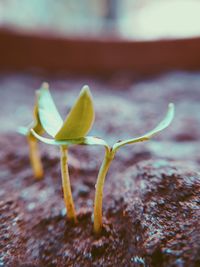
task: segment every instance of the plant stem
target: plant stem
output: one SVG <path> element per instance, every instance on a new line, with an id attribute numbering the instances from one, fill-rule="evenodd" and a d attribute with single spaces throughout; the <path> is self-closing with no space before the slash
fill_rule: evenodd
<path id="1" fill-rule="evenodd" d="M 103 193 L 105 178 L 111 163 L 114 157 L 114 155 L 111 150 L 106 150 L 103 162 L 102 163 L 98 176 L 96 185 L 95 186 L 96 190 L 95 194 L 94 209 L 94 233 L 96 234 L 100 234 L 102 227 L 103 223 L 102 222 L 102 207 L 103 197 Z"/>
<path id="2" fill-rule="evenodd" d="M 35 178 L 40 179 L 42 178 L 44 173 L 43 174 L 43 169 L 42 165 L 38 148 L 38 142 L 36 138 L 31 135 L 26 139 L 28 139 L 29 149 L 29 153 L 30 161 Z"/>
<path id="3" fill-rule="evenodd" d="M 75 209 L 72 195 L 70 182 L 69 175 L 67 158 L 67 154 L 68 150 L 67 146 L 62 146 L 60 147 L 61 153 L 61 164 L 62 182 L 63 192 L 64 196 L 64 200 L 67 211 L 68 218 L 76 223 L 77 221 L 76 213 Z"/>

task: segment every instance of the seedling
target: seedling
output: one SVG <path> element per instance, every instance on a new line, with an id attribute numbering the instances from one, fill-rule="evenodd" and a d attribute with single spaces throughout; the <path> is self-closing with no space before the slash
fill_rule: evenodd
<path id="1" fill-rule="evenodd" d="M 68 153 L 68 146 L 75 144 L 85 144 L 85 137 L 91 128 L 94 120 L 94 108 L 92 99 L 89 88 L 88 86 L 84 86 L 81 91 L 79 96 L 71 109 L 64 122 L 63 121 L 56 107 L 48 89 L 46 85 L 45 87 L 41 88 L 38 100 L 38 104 L 39 116 L 41 124 L 44 129 L 54 139 L 50 139 L 40 136 L 33 128 L 32 131 L 33 135 L 41 141 L 46 143 L 60 146 L 61 156 L 61 164 L 62 184 L 65 204 L 66 206 L 68 218 L 77 223 L 76 213 L 71 190 L 68 167 L 68 161 L 67 157 Z"/>
<path id="2" fill-rule="evenodd" d="M 105 141 L 99 138 L 86 135 L 92 126 L 94 118 L 94 112 L 93 103 L 88 86 L 84 86 L 76 102 L 64 122 L 58 112 L 47 87 L 41 89 L 38 102 L 39 117 L 42 126 L 49 135 L 53 137 L 53 139 L 47 138 L 40 135 L 33 129 L 31 131 L 36 138 L 45 143 L 53 145 L 59 145 L 61 149 L 61 159 L 62 181 L 65 203 L 68 213 L 68 217 L 76 222 L 77 220 L 72 196 L 67 163 L 67 153 L 69 145 L 99 145 L 105 147 L 105 155 L 97 178 L 94 206 L 94 233 L 99 234 L 102 229 L 102 209 L 103 193 L 105 178 L 116 153 L 119 148 L 126 145 L 150 140 L 155 135 L 169 126 L 173 119 L 174 115 L 174 105 L 170 102 L 167 113 L 164 118 L 154 129 L 139 137 L 122 141 L 116 142 L 113 146 L 109 146 Z"/>
<path id="3" fill-rule="evenodd" d="M 106 151 L 105 149 L 105 154 L 104 159 L 100 168 L 97 180 L 96 187 L 94 206 L 94 233 L 98 235 L 101 231 L 102 227 L 102 210 L 103 192 L 104 184 L 106 175 L 108 171 L 112 161 L 118 149 L 128 144 L 131 144 L 150 140 L 152 137 L 161 131 L 168 127 L 173 119 L 174 115 L 174 106 L 171 102 L 168 107 L 168 111 L 165 117 L 154 129 L 147 133 L 139 137 L 122 141 L 117 142 L 111 147 L 107 145 L 105 145 Z"/>
<path id="4" fill-rule="evenodd" d="M 36 179 L 41 179 L 43 176 L 43 169 L 39 151 L 38 148 L 38 142 L 36 137 L 32 134 L 31 129 L 32 129 L 37 133 L 41 135 L 42 133 L 43 135 L 44 130 L 42 126 L 39 118 L 38 109 L 38 99 L 40 92 L 38 89 L 36 92 L 35 102 L 33 112 L 33 121 L 27 128 L 25 127 L 20 127 L 18 130 L 19 133 L 26 136 L 29 147 L 29 154 L 30 162 L 32 167 L 33 173 Z M 48 86 L 44 82 L 43 87 Z"/>

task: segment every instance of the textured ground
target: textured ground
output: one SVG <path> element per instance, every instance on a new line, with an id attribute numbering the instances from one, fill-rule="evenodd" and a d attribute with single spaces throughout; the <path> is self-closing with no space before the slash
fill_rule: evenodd
<path id="1" fill-rule="evenodd" d="M 53 78 L 27 75 L 1 75 L 0 80 L 0 110 L 1 114 L 0 165 L 0 266 L 180 266 L 200 266 L 200 197 L 200 177 L 199 173 L 200 153 L 200 114 L 199 110 L 200 94 L 200 74 L 173 73 L 139 83 L 128 77 L 115 77 L 105 80 L 86 78 L 77 79 L 57 77 Z M 94 193 L 94 187 L 98 169 L 103 157 L 103 149 L 92 147 L 72 147 L 69 162 L 73 194 L 78 212 L 79 223 L 75 228 L 67 221 L 62 196 L 59 161 L 59 149 L 41 144 L 41 151 L 46 177 L 40 182 L 34 181 L 29 164 L 27 144 L 25 138 L 15 133 L 16 127 L 28 124 L 31 120 L 31 109 L 33 105 L 34 89 L 38 88 L 43 79 L 48 80 L 59 109 L 63 115 L 67 113 L 83 83 L 90 84 L 94 99 L 96 111 L 96 120 L 91 134 L 102 137 L 111 143 L 119 139 L 136 136 L 154 127 L 166 111 L 168 102 L 174 102 L 176 106 L 176 116 L 171 126 L 152 141 L 127 147 L 118 152 L 109 172 L 105 186 L 104 209 L 104 219 L 105 223 L 103 235 L 97 239 L 93 236 L 91 218 Z"/>

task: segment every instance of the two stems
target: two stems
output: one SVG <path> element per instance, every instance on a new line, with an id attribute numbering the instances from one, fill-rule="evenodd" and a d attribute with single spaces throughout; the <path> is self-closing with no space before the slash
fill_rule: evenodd
<path id="1" fill-rule="evenodd" d="M 105 178 L 108 171 L 111 163 L 115 155 L 110 150 L 106 150 L 104 159 L 101 166 L 97 179 L 95 196 L 94 207 L 94 232 L 98 235 L 101 231 L 103 223 L 102 220 L 102 213 L 103 193 Z M 61 156 L 61 165 L 62 183 L 64 199 L 65 205 L 67 210 L 68 218 L 76 223 L 77 221 L 76 213 L 71 190 L 68 167 L 68 160 L 67 156 L 68 150 L 67 146 L 60 146 Z M 38 149 L 38 143 L 36 139 L 31 136 L 28 139 L 30 155 L 30 159 L 32 167 L 34 174 L 37 179 L 41 179 L 43 176 L 43 169 Z"/>
<path id="2" fill-rule="evenodd" d="M 77 221 L 76 213 L 72 195 L 70 181 L 69 176 L 68 165 L 67 154 L 68 150 L 67 146 L 62 146 L 60 147 L 61 155 L 61 165 L 62 183 L 64 198 L 64 200 L 67 211 L 68 218 L 76 223 Z"/>
<path id="3" fill-rule="evenodd" d="M 103 191 L 105 179 L 107 173 L 109 169 L 111 163 L 114 157 L 114 152 L 113 154 L 111 150 L 106 150 L 104 159 L 99 172 L 97 180 L 96 187 L 94 206 L 94 230 L 95 234 L 99 234 L 101 231 L 103 223 L 102 218 L 102 211 L 103 195 Z M 68 217 L 68 218 L 72 220 L 76 223 L 77 221 L 76 213 L 72 195 L 70 182 L 68 169 L 67 158 L 67 154 L 68 150 L 66 146 L 61 146 L 61 161 L 62 183 L 65 203 L 67 211 Z"/>
<path id="4" fill-rule="evenodd" d="M 105 156 L 103 161 L 98 175 L 97 182 L 95 188 L 96 188 L 94 206 L 94 230 L 95 234 L 100 234 L 103 225 L 102 214 L 103 193 L 105 178 L 110 166 L 115 154 L 112 150 L 107 149 L 105 153 Z M 68 217 L 68 218 L 72 220 L 76 223 L 77 221 L 76 213 L 72 195 L 70 182 L 68 168 L 67 153 L 68 151 L 67 146 L 62 146 L 60 147 L 61 153 L 61 161 L 62 183 L 65 203 L 67 211 Z"/>

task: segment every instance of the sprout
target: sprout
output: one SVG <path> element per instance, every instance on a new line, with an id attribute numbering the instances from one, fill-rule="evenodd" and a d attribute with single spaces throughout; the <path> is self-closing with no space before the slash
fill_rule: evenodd
<path id="1" fill-rule="evenodd" d="M 38 109 L 40 121 L 43 128 L 54 139 L 44 137 L 37 133 L 35 129 L 31 129 L 31 133 L 39 140 L 47 144 L 60 146 L 61 152 L 61 161 L 62 183 L 66 208 L 69 219 L 72 219 L 75 223 L 77 220 L 71 190 L 67 161 L 67 157 L 68 147 L 71 145 L 99 145 L 105 147 L 105 156 L 98 174 L 97 180 L 95 188 L 96 188 L 94 204 L 94 234 L 100 234 L 102 227 L 102 212 L 103 190 L 106 175 L 117 151 L 121 147 L 129 144 L 151 140 L 150 139 L 155 135 L 169 126 L 173 119 L 174 115 L 174 105 L 170 102 L 167 113 L 162 121 L 151 131 L 139 137 L 117 142 L 111 147 L 103 140 L 99 138 L 91 136 L 86 136 L 92 126 L 94 119 L 94 110 L 93 103 L 89 88 L 88 86 L 84 86 L 81 91 L 79 96 L 64 122 L 59 114 L 51 96 L 47 86 L 44 86 L 40 91 L 38 102 Z"/>
<path id="2" fill-rule="evenodd" d="M 117 142 L 111 147 L 105 145 L 106 148 L 105 155 L 103 162 L 99 171 L 98 177 L 97 179 L 95 196 L 94 207 L 94 230 L 95 234 L 99 234 L 101 232 L 102 226 L 102 211 L 103 191 L 105 178 L 110 166 L 113 159 L 118 149 L 123 146 L 129 144 L 146 141 L 150 140 L 152 137 L 169 126 L 174 116 L 174 106 L 171 102 L 168 107 L 168 111 L 165 117 L 154 129 L 147 133 L 137 138 L 130 139 L 122 141 Z"/>
<path id="3" fill-rule="evenodd" d="M 38 109 L 38 100 L 40 92 L 40 90 L 37 90 L 36 93 L 36 98 L 34 107 L 33 112 L 33 121 L 27 128 L 25 127 L 20 127 L 18 130 L 19 133 L 26 136 L 29 146 L 29 153 L 30 161 L 34 175 L 36 179 L 41 179 L 43 176 L 43 169 L 40 156 L 38 149 L 38 142 L 34 135 L 32 134 L 31 129 L 33 129 L 36 133 L 41 134 L 43 134 L 44 130 L 42 126 L 39 118 Z M 46 82 L 45 84 L 44 82 L 43 87 L 47 86 Z"/>
<path id="4" fill-rule="evenodd" d="M 49 139 L 41 136 L 33 129 L 31 131 L 35 137 L 44 142 L 48 144 L 56 145 L 60 146 L 61 156 L 61 162 L 62 184 L 65 204 L 67 210 L 68 218 L 77 223 L 75 208 L 72 195 L 70 182 L 68 168 L 68 161 L 67 157 L 69 145 L 78 144 L 85 144 L 89 142 L 86 136 L 90 129 L 93 123 L 94 119 L 94 110 L 93 103 L 89 88 L 88 86 L 84 86 L 81 91 L 75 103 L 71 109 L 64 122 L 63 121 L 55 105 L 53 100 L 47 87 L 41 88 L 39 97 L 38 102 L 39 116 L 43 129 L 54 139 Z M 95 142 L 95 138 L 89 138 L 91 143 Z"/>

